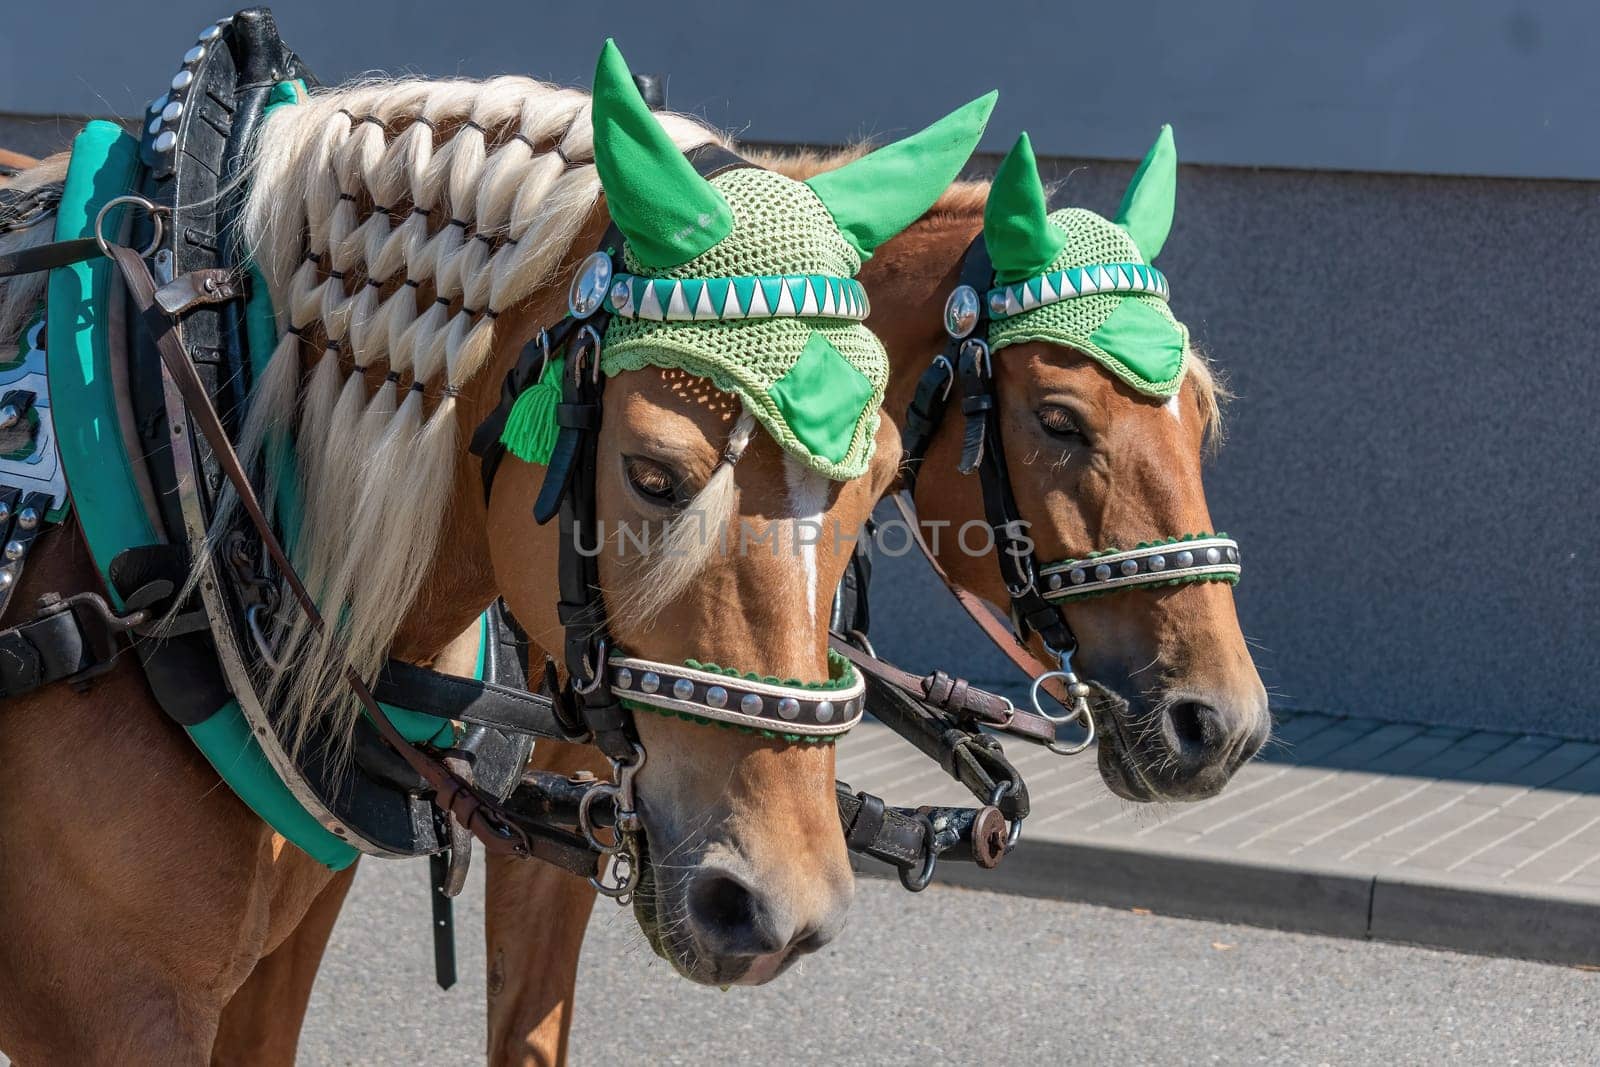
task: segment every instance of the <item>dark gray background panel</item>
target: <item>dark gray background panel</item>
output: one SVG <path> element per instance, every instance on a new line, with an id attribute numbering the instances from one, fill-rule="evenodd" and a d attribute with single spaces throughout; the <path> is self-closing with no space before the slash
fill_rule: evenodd
<path id="1" fill-rule="evenodd" d="M 587 86 L 601 39 L 615 35 L 637 71 L 669 71 L 673 104 L 758 141 L 827 144 L 904 132 L 993 87 L 1004 94 L 987 147 L 1002 151 L 1018 129 L 1029 129 L 1041 153 L 1099 158 L 1135 158 L 1161 122 L 1174 122 L 1185 160 L 1215 164 L 1600 179 L 1600 66 L 1592 55 L 1600 34 L 1600 5 L 1591 0 L 1347 0 L 1341 3 L 1285 3 L 1268 0 L 1142 0 L 1013 0 L 1002 5 L 936 0 L 815 0 L 809 3 L 477 2 L 442 5 L 431 0 L 281 0 L 273 6 L 284 34 L 326 82 L 373 70 L 443 75 L 517 72 Z M 133 6 L 102 0 L 9 4 L 0 43 L 0 113 L 134 114 L 159 90 L 201 24 L 231 12 L 241 0 L 175 0 Z"/>

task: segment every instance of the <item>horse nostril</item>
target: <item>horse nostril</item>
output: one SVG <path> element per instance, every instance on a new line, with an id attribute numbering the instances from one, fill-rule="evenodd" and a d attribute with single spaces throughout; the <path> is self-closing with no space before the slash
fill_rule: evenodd
<path id="1" fill-rule="evenodd" d="M 1170 727 L 1175 747 L 1179 755 L 1194 759 L 1204 758 L 1210 745 L 1209 737 L 1216 732 L 1207 730 L 1208 723 L 1216 723 L 1218 716 L 1215 708 L 1197 701 L 1185 700 L 1168 707 L 1166 716 Z"/>
<path id="2" fill-rule="evenodd" d="M 733 874 L 723 871 L 703 871 L 694 878 L 689 890 L 687 904 L 689 917 L 707 948 L 730 956 L 761 956 L 783 949 L 787 940 L 776 929 L 769 910 L 747 884 Z"/>

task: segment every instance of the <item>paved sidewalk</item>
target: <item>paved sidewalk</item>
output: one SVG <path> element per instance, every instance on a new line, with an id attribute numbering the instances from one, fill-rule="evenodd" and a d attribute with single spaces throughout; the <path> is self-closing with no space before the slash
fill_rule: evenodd
<path id="1" fill-rule="evenodd" d="M 1382 939 L 1551 962 L 1600 965 L 1600 745 L 1551 737 L 1394 723 L 1371 719 L 1296 713 L 1280 715 L 1267 754 L 1243 769 L 1220 797 L 1193 805 L 1141 806 L 1118 800 L 1103 786 L 1091 753 L 1064 759 L 1019 743 L 1007 748 L 1029 783 L 1033 809 L 1018 851 L 993 872 L 953 863 L 941 866 L 937 879 L 955 884 L 1347 937 Z M 840 743 L 839 778 L 900 804 L 971 802 L 964 790 L 884 727 L 869 722 Z"/>

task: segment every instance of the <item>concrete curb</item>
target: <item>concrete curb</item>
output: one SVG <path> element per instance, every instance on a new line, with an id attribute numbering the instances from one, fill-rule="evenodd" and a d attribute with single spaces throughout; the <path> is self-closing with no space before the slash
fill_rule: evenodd
<path id="1" fill-rule="evenodd" d="M 945 885 L 1118 907 L 1141 907 L 1164 915 L 1231 922 L 1283 930 L 1356 939 L 1390 941 L 1461 952 L 1568 965 L 1600 966 L 1600 894 L 1554 891 L 1549 888 L 1473 879 L 1386 873 L 1375 867 L 1288 864 L 1237 856 L 1221 857 L 1165 847 L 1126 847 L 1095 842 L 1025 837 L 1016 854 L 990 872 L 962 862 L 940 865 L 935 880 Z M 857 865 L 860 874 L 893 878 L 890 868 L 870 861 Z"/>

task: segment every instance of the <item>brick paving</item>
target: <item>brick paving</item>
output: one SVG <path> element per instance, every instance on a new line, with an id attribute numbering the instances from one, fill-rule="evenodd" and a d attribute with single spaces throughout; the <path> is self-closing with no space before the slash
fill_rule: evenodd
<path id="1" fill-rule="evenodd" d="M 1092 752 L 1064 759 L 1016 742 L 1007 748 L 1028 781 L 1034 809 L 1018 851 L 994 872 L 948 863 L 939 872 L 943 880 L 1037 895 L 1152 908 L 1157 911 L 1571 963 L 1600 964 L 1600 744 L 1538 735 L 1421 725 L 1311 713 L 1280 713 L 1271 746 L 1216 798 L 1192 805 L 1136 806 L 1113 797 L 1099 779 Z M 839 777 L 899 804 L 971 802 L 963 790 L 879 724 L 869 722 L 839 744 Z"/>

